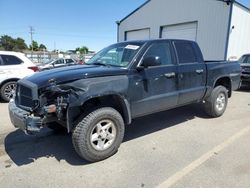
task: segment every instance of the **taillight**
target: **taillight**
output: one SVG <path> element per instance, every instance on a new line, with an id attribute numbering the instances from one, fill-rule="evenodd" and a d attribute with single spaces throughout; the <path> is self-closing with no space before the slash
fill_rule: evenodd
<path id="1" fill-rule="evenodd" d="M 36 66 L 32 66 L 27 68 L 30 69 L 34 71 L 35 72 L 39 71 L 38 67 Z"/>

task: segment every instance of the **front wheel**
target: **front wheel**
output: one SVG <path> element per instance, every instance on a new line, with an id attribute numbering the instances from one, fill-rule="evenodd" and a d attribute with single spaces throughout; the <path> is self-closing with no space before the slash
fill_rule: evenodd
<path id="1" fill-rule="evenodd" d="M 96 110 L 87 115 L 83 120 L 77 124 L 72 133 L 72 139 L 73 145 L 76 151 L 79 155 L 81 157 L 88 161 L 93 162 L 99 161 L 109 157 L 113 155 L 118 149 L 123 139 L 125 130 L 124 123 L 123 119 L 119 112 L 112 108 L 108 107 L 104 107 Z"/>
<path id="2" fill-rule="evenodd" d="M 208 115 L 212 117 L 218 117 L 222 116 L 226 109 L 228 101 L 228 93 L 227 89 L 223 86 L 218 86 L 214 88 L 210 96 L 205 102 L 205 110 Z"/>

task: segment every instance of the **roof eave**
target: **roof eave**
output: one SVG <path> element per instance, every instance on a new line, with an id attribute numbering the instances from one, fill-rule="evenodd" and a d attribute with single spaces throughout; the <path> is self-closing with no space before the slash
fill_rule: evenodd
<path id="1" fill-rule="evenodd" d="M 147 1 L 133 11 L 125 17 L 118 22 L 116 23 L 119 24 L 125 20 L 133 14 L 143 7 L 151 1 L 152 0 L 147 0 Z"/>
<path id="2" fill-rule="evenodd" d="M 248 11 L 250 12 L 250 8 L 237 1 L 235 1 L 233 2 L 244 8 Z"/>

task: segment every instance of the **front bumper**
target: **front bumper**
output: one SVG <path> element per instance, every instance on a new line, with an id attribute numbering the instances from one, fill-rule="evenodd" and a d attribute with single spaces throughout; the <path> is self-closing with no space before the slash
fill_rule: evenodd
<path id="1" fill-rule="evenodd" d="M 26 132 L 26 133 L 39 132 L 42 126 L 42 121 L 41 117 L 39 117 L 31 115 L 31 113 L 20 108 L 16 106 L 15 102 L 14 100 L 10 100 L 8 108 L 9 108 L 9 114 L 11 122 L 15 127 L 20 129 Z"/>

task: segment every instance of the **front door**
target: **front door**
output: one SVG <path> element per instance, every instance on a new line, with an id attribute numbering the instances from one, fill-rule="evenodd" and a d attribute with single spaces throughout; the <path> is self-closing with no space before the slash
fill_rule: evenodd
<path id="1" fill-rule="evenodd" d="M 167 41 L 160 41 L 152 44 L 147 50 L 143 58 L 144 59 L 148 57 L 158 57 L 160 61 L 160 65 L 156 66 L 148 67 L 134 75 L 134 84 L 132 92 L 136 92 L 135 97 L 131 102 L 132 117 L 136 117 L 160 111 L 168 109 L 173 107 L 177 105 L 178 96 L 177 87 L 177 67 L 175 63 L 174 59 L 172 55 L 172 49 L 170 43 Z"/>

